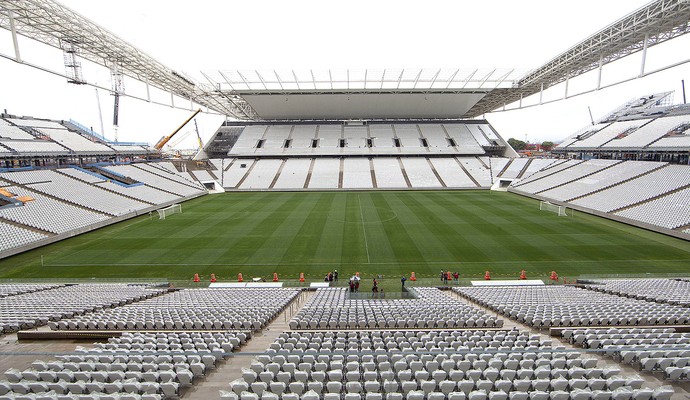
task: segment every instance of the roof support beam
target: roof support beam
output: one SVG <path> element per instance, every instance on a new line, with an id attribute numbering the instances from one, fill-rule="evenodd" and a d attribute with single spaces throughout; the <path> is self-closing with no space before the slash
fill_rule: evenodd
<path id="1" fill-rule="evenodd" d="M 185 98 L 222 114 L 239 118 L 256 117 L 249 105 L 237 96 L 230 102 L 228 96 L 222 96 L 213 90 L 209 91 L 202 85 L 196 84 L 87 18 L 53 0 L 15 0 L 0 2 L 0 27 L 13 32 L 15 43 L 17 35 L 26 37 L 60 50 L 62 41 L 68 41 L 80 50 L 79 57 L 108 68 L 114 61 L 119 64 L 124 75 L 142 82 L 149 80 L 149 85 L 179 97 Z M 21 62 L 17 45 L 15 49 L 15 61 Z"/>
<path id="2" fill-rule="evenodd" d="M 22 63 L 22 61 L 20 53 L 18 40 L 14 17 L 14 12 L 10 10 L 8 13 L 10 29 L 14 47 L 15 57 L 15 61 Z"/>
<path id="3" fill-rule="evenodd" d="M 605 65 L 690 32 L 690 0 L 657 0 L 620 19 L 592 35 L 516 81 L 512 90 L 493 90 L 466 113 L 464 117 L 471 118 L 499 108 L 503 105 L 518 101 L 522 97 L 526 97 L 558 84 L 575 77 L 596 69 L 600 70 Z M 596 86 L 601 89 L 601 82 Z"/>

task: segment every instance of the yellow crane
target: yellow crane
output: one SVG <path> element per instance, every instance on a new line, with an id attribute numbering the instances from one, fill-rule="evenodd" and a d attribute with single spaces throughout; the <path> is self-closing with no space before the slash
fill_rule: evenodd
<path id="1" fill-rule="evenodd" d="M 154 148 L 159 151 L 163 149 L 163 148 L 173 137 L 175 135 L 198 114 L 203 110 L 198 109 L 174 131 L 170 135 L 163 137 L 155 144 Z"/>

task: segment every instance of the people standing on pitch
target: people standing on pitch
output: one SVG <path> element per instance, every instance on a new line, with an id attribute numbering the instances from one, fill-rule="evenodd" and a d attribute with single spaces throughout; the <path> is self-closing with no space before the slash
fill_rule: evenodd
<path id="1" fill-rule="evenodd" d="M 457 272 L 454 272 L 453 276 L 455 284 L 458 284 L 459 282 L 459 272 L 455 271 Z"/>
<path id="2" fill-rule="evenodd" d="M 405 281 L 408 279 L 404 276 L 401 276 L 400 282 L 401 280 L 401 286 L 404 287 L 405 285 Z"/>
<path id="3" fill-rule="evenodd" d="M 445 274 L 443 270 L 441 270 L 440 275 L 440 281 L 443 282 L 444 282 Z"/>
<path id="4" fill-rule="evenodd" d="M 355 290 L 355 284 L 353 279 L 350 279 L 349 284 L 349 286 L 350 292 L 354 292 Z"/>
<path id="5" fill-rule="evenodd" d="M 379 297 L 382 299 L 386 298 L 385 297 L 385 293 L 383 288 L 380 289 Z"/>
<path id="6" fill-rule="evenodd" d="M 333 278 L 335 282 L 338 282 L 338 273 L 337 269 L 335 270 L 334 270 L 333 274 Z"/>

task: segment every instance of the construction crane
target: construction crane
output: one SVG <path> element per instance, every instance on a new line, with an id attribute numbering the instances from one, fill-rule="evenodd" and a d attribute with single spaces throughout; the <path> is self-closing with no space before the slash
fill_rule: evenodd
<path id="1" fill-rule="evenodd" d="M 165 145 L 168 147 L 172 149 L 182 142 L 190 136 L 192 132 L 188 130 L 187 131 L 179 133 Z"/>
<path id="2" fill-rule="evenodd" d="M 173 137 L 175 135 L 198 114 L 203 110 L 198 109 L 174 131 L 170 135 L 163 137 L 155 144 L 154 148 L 160 152 L 163 148 Z"/>
<path id="3" fill-rule="evenodd" d="M 194 120 L 195 129 L 199 147 L 199 151 L 201 151 L 203 148 L 203 142 L 201 138 L 196 120 Z"/>
<path id="4" fill-rule="evenodd" d="M 199 142 L 199 149 L 194 156 L 195 159 L 204 149 L 204 143 L 201 139 L 201 135 L 199 133 L 199 125 L 196 124 L 196 120 L 194 120 L 194 130 L 196 130 L 196 138 Z"/>

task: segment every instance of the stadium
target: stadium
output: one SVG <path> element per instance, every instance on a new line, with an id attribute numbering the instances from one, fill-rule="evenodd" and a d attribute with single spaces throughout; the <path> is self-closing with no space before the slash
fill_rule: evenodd
<path id="1" fill-rule="evenodd" d="M 145 52 L 149 37 L 114 33 L 79 11 L 52 0 L 0 1 L 0 63 L 10 71 L 25 71 L 69 84 L 53 107 L 74 109 L 75 116 L 44 113 L 39 97 L 30 112 L 14 113 L 11 97 L 0 119 L 0 399 L 37 399 L 438 400 L 676 400 L 690 397 L 690 107 L 684 97 L 662 86 L 660 76 L 687 66 L 683 43 L 690 28 L 690 3 L 683 0 L 655 0 L 635 10 L 619 9 L 615 19 L 573 44 L 557 37 L 560 53 L 526 70 L 493 68 L 247 69 L 184 72 Z M 550 124 L 559 137 L 552 149 L 522 149 L 505 122 L 524 109 L 531 113 L 529 125 Z M 555 104 L 574 114 L 574 102 L 591 94 L 600 98 L 610 111 L 582 127 L 560 123 L 549 114 Z M 75 92 L 95 89 L 100 125 L 84 119 Z M 639 80 L 652 83 L 653 91 L 637 93 L 622 103 L 606 96 Z M 166 132 L 155 144 L 128 131 L 131 122 L 145 128 L 157 124 Z M 101 111 L 102 93 L 113 101 L 113 124 L 106 129 Z M 172 59 L 186 66 L 192 57 L 179 53 Z M 127 107 L 143 109 L 146 117 L 136 119 Z M 675 58 L 658 60 L 667 47 Z M 632 79 L 619 71 L 635 70 Z"/>

